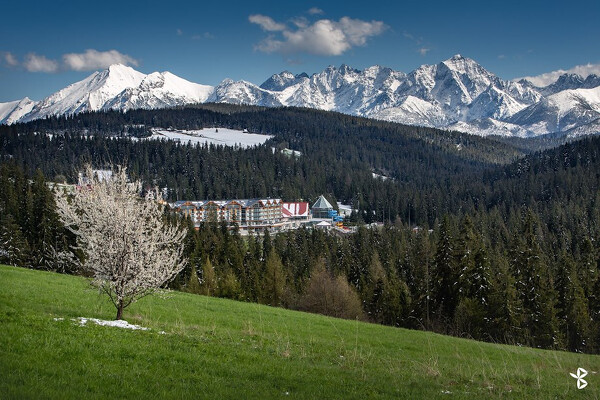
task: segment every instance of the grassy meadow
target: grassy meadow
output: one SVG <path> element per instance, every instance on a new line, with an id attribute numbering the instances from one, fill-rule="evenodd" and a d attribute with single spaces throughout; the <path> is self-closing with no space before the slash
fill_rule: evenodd
<path id="1" fill-rule="evenodd" d="M 74 319 L 81 317 L 114 319 L 116 312 L 112 304 L 83 278 L 0 265 L 0 399 L 54 398 L 67 399 L 121 398 L 292 399 L 366 399 L 389 398 L 425 399 L 438 398 L 460 399 L 465 398 L 549 399 L 558 398 L 597 399 L 600 395 L 600 356 L 596 356 L 484 343 L 429 333 L 336 319 L 259 305 L 174 292 L 145 298 L 125 310 L 125 320 L 151 329 L 145 331 L 93 325 L 80 326 Z M 587 387 L 579 391 L 569 372 L 575 372 L 579 366 L 588 370 Z"/>

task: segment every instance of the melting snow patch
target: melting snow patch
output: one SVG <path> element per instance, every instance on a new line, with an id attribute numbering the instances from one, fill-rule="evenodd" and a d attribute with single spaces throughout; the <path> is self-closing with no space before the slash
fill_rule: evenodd
<path id="1" fill-rule="evenodd" d="M 130 324 L 124 320 L 112 320 L 110 321 L 93 318 L 88 318 L 80 317 L 76 320 L 78 320 L 80 326 L 85 326 L 89 321 L 93 322 L 98 325 L 105 326 L 109 326 L 121 328 L 125 329 L 140 330 L 149 330 L 149 328 L 143 327 L 136 325 Z"/>
<path id="2" fill-rule="evenodd" d="M 239 146 L 243 148 L 247 148 L 261 145 L 274 136 L 270 135 L 256 134 L 238 130 L 223 128 L 207 128 L 200 130 L 174 130 L 156 128 L 152 130 L 152 136 L 142 139 L 147 140 L 165 139 L 184 144 L 189 143 L 193 145 L 214 144 L 234 147 Z"/>

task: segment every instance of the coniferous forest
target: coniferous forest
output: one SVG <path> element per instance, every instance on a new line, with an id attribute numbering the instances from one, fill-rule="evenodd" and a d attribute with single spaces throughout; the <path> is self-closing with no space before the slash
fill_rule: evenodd
<path id="1" fill-rule="evenodd" d="M 599 266 L 600 216 L 600 138 L 589 138 L 527 155 L 524 145 L 427 128 L 411 127 L 313 110 L 288 108 L 274 109 L 225 105 L 207 105 L 180 109 L 82 114 L 66 118 L 56 118 L 0 127 L 0 262 L 68 273 L 78 273 L 76 260 L 86 258 L 74 249 L 74 240 L 60 224 L 53 203 L 53 192 L 45 182 L 74 182 L 79 168 L 87 161 L 100 168 L 113 164 L 126 164 L 132 178 L 141 179 L 146 187 L 163 187 L 169 200 L 279 197 L 286 201 L 313 201 L 322 193 L 332 202 L 341 201 L 357 210 L 349 219 L 360 227 L 355 234 L 341 236 L 316 230 L 301 229 L 280 234 L 245 238 L 223 225 L 207 224 L 194 231 L 191 225 L 185 247 L 190 266 L 170 285 L 175 289 L 403 327 L 428 330 L 489 341 L 594 353 L 600 352 L 600 276 Z M 142 140 L 151 127 L 186 129 L 225 127 L 275 135 L 265 145 L 248 149 L 213 146 L 194 147 L 171 142 Z M 286 147 L 303 153 L 293 158 L 279 151 Z M 370 222 L 385 222 L 383 226 L 368 228 Z M 373 173 L 387 177 L 374 179 Z"/>

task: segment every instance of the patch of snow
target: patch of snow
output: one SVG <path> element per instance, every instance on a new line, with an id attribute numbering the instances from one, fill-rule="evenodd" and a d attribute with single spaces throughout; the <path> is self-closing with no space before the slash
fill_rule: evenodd
<path id="1" fill-rule="evenodd" d="M 392 180 L 394 179 L 383 175 L 382 175 L 372 172 L 372 177 L 375 179 L 381 179 L 385 181 L 385 180 L 392 179 Z"/>
<path id="2" fill-rule="evenodd" d="M 111 320 L 111 321 L 92 318 L 79 317 L 77 320 L 80 326 L 85 326 L 88 322 L 92 322 L 98 325 L 103 326 L 107 326 L 116 327 L 124 329 L 139 330 L 149 330 L 149 328 L 143 327 L 136 325 L 130 324 L 124 320 Z"/>
<path id="3" fill-rule="evenodd" d="M 143 140 L 171 140 L 185 144 L 189 143 L 195 145 L 211 144 L 229 146 L 233 147 L 238 146 L 245 148 L 257 146 L 262 144 L 275 136 L 269 135 L 255 134 L 237 130 L 222 128 L 206 128 L 201 130 L 178 130 L 152 129 L 152 136 Z"/>

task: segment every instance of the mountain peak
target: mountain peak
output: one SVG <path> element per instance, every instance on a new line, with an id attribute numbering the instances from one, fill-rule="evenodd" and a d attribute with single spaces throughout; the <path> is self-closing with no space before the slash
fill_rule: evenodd
<path id="1" fill-rule="evenodd" d="M 467 57 L 465 57 L 459 54 L 457 54 L 442 62 L 442 64 L 444 64 L 448 66 L 469 65 L 479 65 L 476 61 Z"/>
<path id="2" fill-rule="evenodd" d="M 275 91 L 280 91 L 284 89 L 297 83 L 298 80 L 301 79 L 301 76 L 292 74 L 290 71 L 285 70 L 278 74 L 274 74 L 266 81 L 259 87 L 263 89 Z"/>
<path id="3" fill-rule="evenodd" d="M 131 67 L 120 63 L 116 63 L 109 66 L 107 69 L 110 73 L 128 71 L 136 71 Z"/>
<path id="4" fill-rule="evenodd" d="M 345 74 L 352 72 L 358 72 L 358 71 L 351 67 L 345 64 L 342 64 L 339 68 L 340 73 Z"/>
<path id="5" fill-rule="evenodd" d="M 113 64 L 103 73 L 99 75 L 105 79 L 103 84 L 111 93 L 114 91 L 119 92 L 126 88 L 136 87 L 148 76 L 128 66 L 121 64 Z"/>

